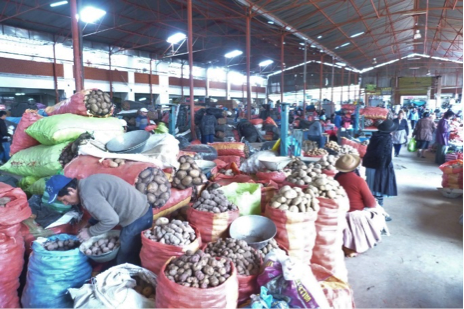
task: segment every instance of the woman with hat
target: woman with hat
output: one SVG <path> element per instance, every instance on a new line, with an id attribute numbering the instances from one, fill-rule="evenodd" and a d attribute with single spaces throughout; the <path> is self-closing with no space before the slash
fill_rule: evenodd
<path id="1" fill-rule="evenodd" d="M 348 196 L 350 207 L 349 211 L 346 216 L 347 222 L 347 227 L 344 231 L 344 239 L 343 250 L 346 256 L 353 257 L 358 253 L 364 252 L 376 245 L 381 238 L 381 230 L 386 229 L 385 225 L 384 210 L 380 207 L 376 207 L 377 203 L 368 186 L 365 180 L 358 175 L 357 168 L 362 160 L 357 156 L 348 154 L 340 157 L 335 164 L 336 169 L 340 172 L 334 177 L 345 190 Z"/>
<path id="2" fill-rule="evenodd" d="M 393 146 L 392 137 L 392 132 L 396 131 L 398 127 L 398 124 L 389 119 L 378 126 L 378 131 L 373 133 L 365 155 L 363 158 L 363 166 L 366 167 L 366 178 L 368 186 L 380 205 L 383 206 L 383 196 L 397 196 L 397 189 L 396 178 L 392 161 L 392 150 Z M 387 216 L 387 221 L 391 221 L 391 218 Z"/>

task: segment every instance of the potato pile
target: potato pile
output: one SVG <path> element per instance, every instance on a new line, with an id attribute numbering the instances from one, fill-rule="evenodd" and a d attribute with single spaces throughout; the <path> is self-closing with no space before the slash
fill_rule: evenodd
<path id="1" fill-rule="evenodd" d="M 326 143 L 325 148 L 331 149 L 332 150 L 336 152 L 339 152 L 340 148 L 340 144 L 339 146 L 338 143 L 334 141 L 328 141 L 330 142 Z"/>
<path id="2" fill-rule="evenodd" d="M 306 151 L 305 154 L 307 156 L 323 156 L 328 154 L 328 153 L 325 149 L 319 148 L 314 149 L 309 151 Z"/>
<path id="3" fill-rule="evenodd" d="M 48 241 L 43 244 L 44 248 L 48 251 L 66 251 L 75 249 L 79 247 L 81 243 L 77 240 L 69 239 L 67 240 L 60 240 Z"/>
<path id="4" fill-rule="evenodd" d="M 237 269 L 238 274 L 247 276 L 251 275 L 255 275 L 259 273 L 260 269 L 260 257 L 257 251 L 253 248 L 248 245 L 246 241 L 229 238 L 224 239 L 219 239 L 213 243 L 209 243 L 205 249 L 205 253 L 209 254 L 214 257 L 222 257 L 230 259 L 235 265 Z"/>
<path id="5" fill-rule="evenodd" d="M 338 151 L 339 155 L 350 154 L 354 155 L 359 156 L 359 154 L 358 150 L 353 147 L 349 145 L 342 145 Z"/>
<path id="6" fill-rule="evenodd" d="M 102 163 L 105 167 L 116 168 L 118 167 L 126 164 L 126 160 L 117 158 L 115 159 L 107 159 L 102 162 Z"/>
<path id="7" fill-rule="evenodd" d="M 218 259 L 209 255 L 200 250 L 195 253 L 189 250 L 186 254 L 172 260 L 167 266 L 165 270 L 165 274 L 168 279 L 183 286 L 205 289 L 215 287 L 225 282 L 230 277 L 232 268 L 232 263 L 229 259 L 223 258 Z"/>
<path id="8" fill-rule="evenodd" d="M 62 153 L 60 154 L 59 161 L 59 162 L 63 168 L 64 167 L 76 157 L 77 157 L 77 153 L 73 153 L 72 148 L 72 143 L 71 143 L 63 149 Z"/>
<path id="9" fill-rule="evenodd" d="M 189 244 L 193 242 L 196 238 L 195 232 L 188 222 L 185 221 L 183 222 L 179 220 L 173 220 L 170 222 L 166 217 L 162 217 L 157 219 L 153 227 L 149 229 L 144 232 L 144 236 L 151 240 L 164 244 L 178 246 L 184 246 Z"/>
<path id="10" fill-rule="evenodd" d="M 239 208 L 234 204 L 228 201 L 224 194 L 222 190 L 218 189 L 213 189 L 211 190 L 203 190 L 199 199 L 194 203 L 192 207 L 197 210 L 201 211 L 205 211 L 215 213 L 221 213 L 229 211 L 235 211 Z"/>
<path id="11" fill-rule="evenodd" d="M 345 191 L 336 180 L 333 179 L 324 174 L 322 174 L 315 177 L 313 181 L 309 186 L 304 192 L 314 197 L 320 197 L 332 199 L 338 199 L 336 198 L 347 196 Z"/>
<path id="12" fill-rule="evenodd" d="M 112 251 L 120 246 L 119 236 L 113 236 L 115 237 L 103 238 L 102 238 L 92 244 L 84 253 L 88 256 L 98 256 Z"/>
<path id="13" fill-rule="evenodd" d="M 150 298 L 155 299 L 156 295 L 155 294 L 155 288 L 151 283 L 147 282 L 138 276 L 136 275 L 131 277 L 136 281 L 136 285 L 134 288 L 135 291 L 147 298 Z"/>
<path id="14" fill-rule="evenodd" d="M 306 140 L 303 141 L 302 150 L 306 152 L 318 149 L 318 143 L 314 141 Z"/>
<path id="15" fill-rule="evenodd" d="M 146 194 L 148 202 L 155 208 L 159 208 L 165 205 L 171 195 L 171 185 L 163 171 L 161 169 L 150 167 L 141 172 L 138 177 L 135 184 L 136 189 L 144 194 Z"/>
<path id="16" fill-rule="evenodd" d="M 297 157 L 292 157 L 292 161 L 285 167 L 291 169 L 293 171 L 301 169 L 303 166 L 307 166 L 306 165 L 302 160 Z"/>
<path id="17" fill-rule="evenodd" d="M 195 162 L 193 158 L 189 156 L 181 156 L 179 159 L 180 166 L 173 179 L 173 185 L 174 187 L 182 190 L 191 187 L 199 185 L 206 182 L 207 180 L 206 176 L 202 172 L 201 170 Z"/>
<path id="18" fill-rule="evenodd" d="M 271 200 L 270 207 L 284 211 L 297 212 L 319 212 L 319 202 L 314 194 L 310 194 L 298 187 L 292 188 L 290 186 L 286 185 L 279 190 L 278 194 L 274 196 Z"/>
<path id="19" fill-rule="evenodd" d="M 307 185 L 311 183 L 313 181 L 312 178 L 321 173 L 322 173 L 321 165 L 317 164 L 310 163 L 310 164 L 306 166 L 305 164 L 297 169 L 293 170 L 292 174 L 286 178 L 286 181 L 293 183 L 300 186 Z"/>
<path id="20" fill-rule="evenodd" d="M 275 239 L 273 238 L 272 238 L 267 245 L 259 250 L 258 252 L 261 256 L 263 258 L 269 253 L 273 250 L 275 249 L 279 249 L 279 247 Z"/>
<path id="21" fill-rule="evenodd" d="M 332 170 L 332 171 L 336 170 L 335 165 L 336 162 L 338 158 L 332 155 L 327 155 L 329 156 L 325 156 L 314 165 L 316 166 L 314 167 L 328 170 Z"/>
<path id="22" fill-rule="evenodd" d="M 90 90 L 86 90 L 84 101 L 86 107 L 89 113 L 95 116 L 104 116 L 108 115 L 111 111 L 113 104 L 111 103 L 111 99 L 108 93 L 104 93 L 103 91 L 99 90 L 94 90 L 88 89 Z"/>
<path id="23" fill-rule="evenodd" d="M 7 197 L 4 197 L 0 198 L 0 207 L 3 208 L 7 206 L 5 205 L 11 201 L 11 198 Z"/>

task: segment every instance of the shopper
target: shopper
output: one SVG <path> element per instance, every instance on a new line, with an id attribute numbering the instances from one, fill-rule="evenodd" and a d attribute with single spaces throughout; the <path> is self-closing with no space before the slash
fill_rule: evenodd
<path id="1" fill-rule="evenodd" d="M 310 122 L 308 128 L 308 140 L 317 142 L 319 148 L 323 148 L 325 143 L 323 135 L 324 131 L 320 121 L 316 120 Z"/>
<path id="2" fill-rule="evenodd" d="M 334 177 L 345 190 L 348 196 L 350 207 L 349 211 L 346 216 L 347 222 L 347 226 L 344 231 L 343 243 L 343 250 L 346 256 L 353 257 L 360 253 L 364 252 L 376 245 L 381 237 L 381 232 L 385 225 L 385 220 L 382 209 L 376 209 L 377 203 L 368 186 L 365 180 L 359 176 L 357 169 L 361 160 L 359 156 L 347 154 L 340 157 L 335 164 L 336 169 L 340 172 Z M 364 209 L 375 209 L 376 211 L 372 212 Z"/>
<path id="3" fill-rule="evenodd" d="M 425 158 L 424 154 L 424 150 L 428 148 L 430 143 L 433 138 L 433 134 L 436 130 L 436 126 L 433 120 L 428 112 L 423 113 L 423 118 L 418 121 L 412 135 L 416 139 L 417 157 Z"/>
<path id="4" fill-rule="evenodd" d="M 412 111 L 410 111 L 408 119 L 410 120 L 411 124 L 411 129 L 413 130 L 415 127 L 415 125 L 419 119 L 419 114 L 416 107 Z"/>
<path id="5" fill-rule="evenodd" d="M 138 115 L 136 118 L 136 126 L 138 130 L 144 130 L 145 128 L 149 123 L 148 114 L 148 110 L 145 108 L 141 108 L 139 111 Z"/>
<path id="6" fill-rule="evenodd" d="M 8 129 L 5 121 L 8 114 L 4 111 L 0 111 L 0 136 L 1 140 L 2 152 L 0 155 L 0 160 L 4 163 L 6 163 L 10 158 L 11 134 L 8 133 Z"/>
<path id="7" fill-rule="evenodd" d="M 342 124 L 342 117 L 340 112 L 336 112 L 335 114 L 334 121 L 333 121 L 335 125 L 337 128 L 341 128 Z"/>
<path id="8" fill-rule="evenodd" d="M 397 118 L 392 121 L 398 126 L 397 130 L 392 133 L 392 139 L 395 151 L 395 157 L 398 157 L 402 146 L 403 144 L 407 144 L 408 140 L 409 133 L 409 129 L 408 124 L 406 119 L 404 119 L 404 112 L 400 111 Z"/>
<path id="9" fill-rule="evenodd" d="M 441 164 L 445 163 L 445 156 L 448 149 L 449 138 L 450 132 L 450 127 L 449 120 L 454 116 L 454 112 L 449 110 L 444 113 L 443 117 L 438 123 L 436 133 L 437 152 L 436 153 L 435 163 L 442 165 Z"/>
<path id="10" fill-rule="evenodd" d="M 215 116 L 213 114 L 211 109 L 207 109 L 205 114 L 202 117 L 200 126 L 201 134 L 201 140 L 203 144 L 212 143 L 214 142 L 215 129 L 217 124 L 217 120 Z"/>
<path id="11" fill-rule="evenodd" d="M 383 202 L 384 196 L 397 196 L 397 187 L 395 174 L 392 159 L 392 151 L 393 145 L 391 133 L 397 129 L 398 125 L 389 119 L 378 126 L 378 131 L 373 133 L 365 155 L 363 159 L 363 166 L 366 167 L 366 178 L 369 188 L 380 205 L 383 206 Z M 387 217 L 387 221 L 391 220 L 391 218 Z"/>
<path id="12" fill-rule="evenodd" d="M 86 241 L 91 237 L 103 234 L 113 229 L 118 225 L 122 226 L 120 237 L 120 248 L 116 260 L 116 264 L 130 263 L 140 265 L 139 255 L 141 247 L 141 232 L 151 227 L 153 222 L 153 215 L 152 208 L 147 201 L 147 197 L 121 178 L 107 174 L 95 174 L 84 179 L 80 180 L 59 175 L 52 176 L 46 183 L 46 189 L 49 195 L 49 204 L 57 199 L 65 205 L 79 205 L 88 211 L 92 218 L 89 222 L 89 226 L 84 228 L 77 234 L 80 241 Z"/>

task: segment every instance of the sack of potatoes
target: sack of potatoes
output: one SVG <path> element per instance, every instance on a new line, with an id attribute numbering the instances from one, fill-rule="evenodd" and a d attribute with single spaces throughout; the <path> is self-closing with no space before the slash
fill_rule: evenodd
<path id="1" fill-rule="evenodd" d="M 66 251 L 75 249 L 79 247 L 81 243 L 77 240 L 69 239 L 67 240 L 56 240 L 48 241 L 43 244 L 44 248 L 48 251 Z"/>
<path id="2" fill-rule="evenodd" d="M 270 207 L 283 211 L 298 212 L 306 213 L 307 212 L 319 212 L 319 202 L 314 194 L 310 194 L 298 187 L 292 188 L 287 185 L 281 188 L 278 193 L 271 200 Z"/>
<path id="3" fill-rule="evenodd" d="M 287 164 L 286 168 L 293 170 L 291 171 L 298 170 L 304 166 L 306 166 L 306 165 L 302 160 L 297 157 L 292 157 L 292 161 L 288 164 Z"/>
<path id="4" fill-rule="evenodd" d="M 326 155 L 329 153 L 324 149 L 320 148 L 316 148 L 309 151 L 306 151 L 305 154 L 306 156 L 317 157 Z"/>
<path id="5" fill-rule="evenodd" d="M 313 176 L 314 177 L 322 173 L 322 165 L 318 164 L 311 163 L 306 166 L 305 164 L 292 172 L 292 174 L 286 178 L 286 181 L 290 182 L 296 185 L 301 186 L 309 185 L 313 180 Z"/>
<path id="6" fill-rule="evenodd" d="M 209 212 L 216 213 L 221 213 L 229 211 L 238 211 L 238 207 L 234 204 L 229 201 L 225 196 L 222 190 L 218 189 L 211 189 L 207 190 L 203 190 L 199 199 L 191 206 L 196 210 Z"/>
<path id="7" fill-rule="evenodd" d="M 348 145 L 344 145 L 340 147 L 339 152 L 340 155 L 346 154 L 350 154 L 354 155 L 359 156 L 359 153 L 357 149 L 352 146 Z"/>
<path id="8" fill-rule="evenodd" d="M 173 186 L 178 189 L 184 190 L 184 189 L 203 184 L 208 181 L 206 177 L 198 166 L 193 158 L 189 156 L 181 156 L 179 159 L 180 166 L 173 179 Z"/>
<path id="9" fill-rule="evenodd" d="M 185 255 L 172 259 L 165 269 L 165 275 L 169 280 L 186 287 L 191 287 L 204 289 L 216 287 L 225 282 L 232 275 L 232 262 L 226 258 L 217 258 L 205 253 L 201 250 L 199 250 L 195 253 L 189 250 Z"/>
<path id="10" fill-rule="evenodd" d="M 278 245 L 276 240 L 273 237 L 266 246 L 258 250 L 258 252 L 263 259 L 264 259 L 267 254 L 276 249 L 280 249 Z"/>
<path id="11" fill-rule="evenodd" d="M 142 295 L 147 298 L 150 298 L 155 299 L 156 295 L 155 294 L 156 288 L 150 283 L 144 280 L 138 276 L 135 275 L 130 277 L 136 281 L 136 285 L 133 289 L 138 293 Z"/>
<path id="12" fill-rule="evenodd" d="M 321 158 L 322 159 L 318 161 L 316 165 L 319 165 L 321 169 L 334 170 L 332 171 L 336 170 L 335 166 L 336 160 L 337 162 L 337 157 L 332 155 L 328 155 Z"/>
<path id="13" fill-rule="evenodd" d="M 341 185 L 337 181 L 330 177 L 324 174 L 314 177 L 313 181 L 304 192 L 313 196 L 314 197 L 321 197 L 331 199 L 335 199 L 347 196 L 346 192 Z"/>
<path id="14" fill-rule="evenodd" d="M 194 230 L 187 221 L 173 220 L 170 222 L 166 217 L 161 217 L 156 220 L 154 226 L 150 229 L 143 232 L 144 236 L 153 241 L 158 242 L 164 244 L 178 246 L 183 246 L 187 245 L 191 243 L 197 238 Z"/>
<path id="15" fill-rule="evenodd" d="M 84 253 L 88 256 L 98 256 L 112 251 L 119 247 L 120 245 L 119 237 L 117 236 L 113 236 L 115 237 L 102 238 L 97 241 L 94 242 Z"/>
<path id="16" fill-rule="evenodd" d="M 261 263 L 260 256 L 256 250 L 248 245 L 246 241 L 229 238 L 224 239 L 219 239 L 213 243 L 209 243 L 205 249 L 205 253 L 209 254 L 214 257 L 221 257 L 229 259 L 233 262 L 237 269 L 237 273 L 244 276 L 255 275 L 259 274 Z"/>
<path id="17" fill-rule="evenodd" d="M 70 144 L 64 148 L 59 158 L 59 163 L 60 163 L 62 167 L 64 167 L 76 157 L 77 157 L 77 154 L 73 153 L 72 150 L 72 143 Z"/>
<path id="18" fill-rule="evenodd" d="M 328 141 L 330 142 L 326 143 L 325 148 L 331 149 L 332 150 L 336 152 L 339 152 L 340 148 L 340 146 L 337 142 L 333 141 Z"/>
<path id="19" fill-rule="evenodd" d="M 117 158 L 115 159 L 106 159 L 102 161 L 102 165 L 105 167 L 116 168 L 118 167 L 126 164 L 126 160 Z"/>
<path id="20" fill-rule="evenodd" d="M 84 103 L 87 110 L 89 114 L 96 116 L 104 116 L 108 115 L 112 111 L 113 105 L 109 94 L 100 90 L 92 90 L 90 89 L 86 91 L 84 98 Z"/>
<path id="21" fill-rule="evenodd" d="M 136 181 L 135 186 L 137 190 L 147 195 L 148 202 L 152 207 L 157 208 L 164 206 L 169 199 L 171 195 L 171 185 L 163 171 L 161 169 L 153 167 L 149 167 L 142 171 L 139 175 Z"/>

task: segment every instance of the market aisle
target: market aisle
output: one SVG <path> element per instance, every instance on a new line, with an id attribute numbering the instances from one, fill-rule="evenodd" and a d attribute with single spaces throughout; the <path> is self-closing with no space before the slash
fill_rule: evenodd
<path id="1" fill-rule="evenodd" d="M 354 292 L 355 301 L 357 308 L 420 308 L 448 307 L 463 308 L 463 228 L 458 222 L 463 210 L 463 198 L 449 199 L 443 197 L 436 188 L 441 186 L 441 172 L 433 162 L 435 154 L 427 153 L 427 159 L 418 159 L 414 154 L 402 149 L 401 156 L 394 159 L 399 192 L 399 197 L 385 199 L 386 210 L 394 219 L 388 224 L 392 236 L 384 237 L 378 246 L 355 258 L 345 258 L 349 274 L 349 282 Z"/>

